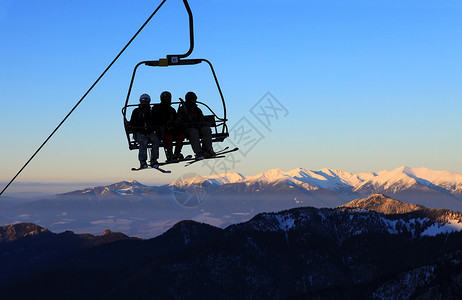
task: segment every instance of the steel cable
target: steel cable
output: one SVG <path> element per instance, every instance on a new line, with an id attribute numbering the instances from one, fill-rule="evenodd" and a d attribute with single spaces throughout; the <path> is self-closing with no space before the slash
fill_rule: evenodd
<path id="1" fill-rule="evenodd" d="M 24 165 L 10 181 L 6 186 L 0 193 L 0 197 L 6 190 L 20 174 L 32 160 L 51 138 L 68 118 L 81 103 L 102 78 L 128 47 L 149 22 L 163 5 L 167 0 L 163 0 L 145 22 L 138 30 L 124 47 L 97 79 L 65 117 L 40 146 L 29 159 Z"/>

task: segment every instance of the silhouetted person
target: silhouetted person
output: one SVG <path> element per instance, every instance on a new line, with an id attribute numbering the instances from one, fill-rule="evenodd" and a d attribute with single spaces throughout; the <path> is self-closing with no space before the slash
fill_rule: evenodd
<path id="1" fill-rule="evenodd" d="M 157 163 L 157 160 L 159 156 L 159 139 L 155 131 L 153 120 L 151 113 L 150 102 L 150 96 L 147 94 L 142 94 L 140 97 L 140 103 L 138 107 L 133 110 L 129 124 L 132 128 L 134 132 L 134 139 L 139 143 L 139 149 L 138 158 L 140 162 L 140 168 L 147 168 L 147 153 L 148 143 L 150 142 L 152 146 L 150 156 L 151 156 L 150 165 L 154 167 Z"/>
<path id="2" fill-rule="evenodd" d="M 184 158 L 181 152 L 185 135 L 185 133 L 176 125 L 177 113 L 171 105 L 171 101 L 172 97 L 170 92 L 165 91 L 160 94 L 160 104 L 155 104 L 152 109 L 152 114 L 155 123 L 163 128 L 162 132 L 161 137 L 164 142 L 164 147 L 166 151 L 166 155 L 167 161 L 170 161 Z M 173 142 L 175 140 L 176 144 L 175 148 L 175 152 L 173 152 Z"/>
<path id="3" fill-rule="evenodd" d="M 185 96 L 185 103 L 178 108 L 178 120 L 185 128 L 185 133 L 190 142 L 197 159 L 207 158 L 215 155 L 212 146 L 212 135 L 211 128 L 204 121 L 204 116 L 201 110 L 197 105 L 197 95 L 193 92 L 188 92 Z M 201 138 L 202 140 L 202 146 L 201 143 Z"/>

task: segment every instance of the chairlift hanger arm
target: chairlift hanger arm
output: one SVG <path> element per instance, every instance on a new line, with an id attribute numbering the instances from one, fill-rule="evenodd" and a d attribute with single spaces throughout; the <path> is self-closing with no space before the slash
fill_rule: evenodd
<path id="1" fill-rule="evenodd" d="M 189 26 L 190 42 L 190 46 L 189 50 L 185 53 L 180 55 L 171 55 L 180 58 L 185 58 L 189 56 L 193 51 L 194 47 L 194 40 L 193 15 L 191 9 L 187 0 L 183 0 L 184 5 L 187 11 L 189 19 Z"/>
<path id="2" fill-rule="evenodd" d="M 215 82 L 219 92 L 223 107 L 224 112 L 222 120 L 227 120 L 227 116 L 226 105 L 224 97 L 217 77 L 215 71 L 211 62 L 206 59 L 181 59 L 175 60 L 175 63 L 170 63 L 170 59 L 174 57 L 169 55 L 167 59 L 163 59 L 139 62 L 135 67 L 132 76 L 127 96 L 125 105 L 128 105 L 129 96 L 131 92 L 136 73 L 139 66 L 143 65 L 155 67 L 160 67 L 190 65 L 195 65 L 204 62 L 208 64 L 210 68 Z"/>
<path id="3" fill-rule="evenodd" d="M 226 106 L 223 94 L 219 83 L 214 69 L 212 64 L 209 60 L 205 59 L 181 59 L 177 57 L 172 55 L 168 55 L 166 59 L 162 59 L 151 61 L 146 61 L 140 62 L 135 68 L 135 72 L 137 67 L 142 64 L 149 66 L 154 66 L 165 67 L 169 66 L 188 65 L 192 65 L 199 64 L 203 62 L 207 63 L 210 68 L 216 84 L 222 101 L 224 112 L 223 120 L 226 120 L 227 118 Z M 132 80 L 135 77 L 133 76 Z"/>

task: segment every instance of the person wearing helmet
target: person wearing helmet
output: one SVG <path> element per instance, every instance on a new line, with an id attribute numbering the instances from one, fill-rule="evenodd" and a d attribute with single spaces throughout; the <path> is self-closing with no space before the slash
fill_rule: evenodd
<path id="1" fill-rule="evenodd" d="M 177 114 L 175 110 L 171 105 L 172 96 L 170 92 L 165 91 L 160 94 L 160 103 L 153 106 L 152 111 L 152 115 L 156 124 L 163 128 L 161 137 L 164 142 L 164 146 L 166 154 L 167 161 L 172 161 L 184 158 L 181 152 L 185 135 L 175 124 Z M 175 148 L 175 152 L 173 152 L 173 142 L 175 140 L 176 144 Z"/>
<path id="2" fill-rule="evenodd" d="M 213 157 L 215 154 L 212 147 L 212 135 L 211 128 L 204 121 L 204 116 L 201 110 L 197 105 L 197 95 L 193 92 L 188 92 L 185 96 L 185 101 L 178 109 L 178 120 L 185 128 L 185 133 L 190 142 L 197 159 Z M 202 146 L 200 141 L 202 138 Z"/>
<path id="3" fill-rule="evenodd" d="M 148 144 L 151 143 L 150 164 L 153 167 L 157 165 L 157 160 L 159 156 L 159 139 L 155 131 L 155 125 L 152 119 L 150 104 L 150 97 L 147 93 L 140 96 L 140 103 L 138 107 L 133 110 L 129 124 L 134 132 L 134 139 L 138 142 L 139 146 L 138 158 L 140 162 L 140 168 L 147 168 L 147 154 Z"/>

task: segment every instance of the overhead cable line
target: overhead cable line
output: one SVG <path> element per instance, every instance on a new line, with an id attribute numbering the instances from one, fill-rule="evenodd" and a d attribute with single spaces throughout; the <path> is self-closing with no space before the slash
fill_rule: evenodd
<path id="1" fill-rule="evenodd" d="M 38 153 L 45 145 L 51 138 L 74 111 L 86 97 L 102 78 L 128 47 L 149 22 L 163 5 L 167 0 L 163 0 L 150 16 L 118 54 L 103 72 L 93 84 L 81 98 L 65 117 L 40 146 L 29 159 L 24 165 L 10 181 L 6 186 L 0 193 L 0 197 L 5 191 L 20 174 Z"/>

